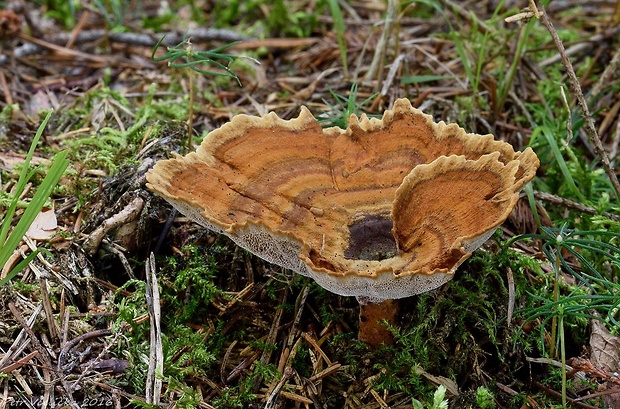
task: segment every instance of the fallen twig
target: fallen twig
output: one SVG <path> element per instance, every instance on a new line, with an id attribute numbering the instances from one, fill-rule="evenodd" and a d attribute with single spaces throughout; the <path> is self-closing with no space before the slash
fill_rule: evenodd
<path id="1" fill-rule="evenodd" d="M 54 391 L 51 373 L 52 365 L 52 360 L 48 350 L 44 347 L 36 336 L 30 325 L 23 317 L 13 302 L 9 302 L 8 306 L 15 319 L 16 319 L 28 335 L 34 349 L 38 352 L 37 357 L 43 364 L 42 368 L 45 388 L 42 403 L 42 407 L 45 408 L 53 399 L 53 393 Z M 61 385 L 63 391 L 67 398 L 68 403 L 72 408 L 79 409 L 79 407 L 74 400 L 72 395 L 65 385 Z"/>
<path id="2" fill-rule="evenodd" d="M 264 409 L 272 409 L 277 407 L 278 402 L 278 398 L 283 387 L 286 383 L 295 373 L 295 369 L 291 367 L 286 367 L 280 380 L 278 381 L 270 392 L 265 404 Z"/>
<path id="3" fill-rule="evenodd" d="M 122 332 L 117 332 L 111 342 L 104 346 L 104 347 L 95 359 L 91 360 L 88 366 L 84 368 L 78 378 L 72 383 L 71 390 L 79 390 L 80 386 L 83 382 L 83 378 L 91 373 L 94 367 L 95 368 L 100 371 L 100 367 L 98 365 L 105 361 L 104 356 L 108 354 L 110 350 L 116 343 Z M 113 359 L 117 362 L 121 363 L 124 361 Z M 127 367 L 128 363 L 124 366 L 122 366 L 123 369 Z M 117 369 L 115 369 L 110 372 L 116 371 Z M 117 364 L 117 368 L 121 366 Z M 106 366 L 106 370 L 110 367 Z M 110 360 L 106 360 L 109 362 Z"/>
<path id="4" fill-rule="evenodd" d="M 548 387 L 537 381 L 535 381 L 535 385 L 549 395 L 557 398 L 561 398 L 561 393 Z M 590 409 L 597 409 L 598 407 L 581 402 L 567 396 L 566 400 L 573 405 L 581 408 Z"/>
<path id="5" fill-rule="evenodd" d="M 50 300 L 48 287 L 47 284 L 47 278 L 42 277 L 39 278 L 40 290 L 42 301 L 44 308 L 47 323 L 51 338 L 59 341 L 60 339 L 59 329 L 53 315 L 53 312 Z"/>
<path id="6" fill-rule="evenodd" d="M 508 294 L 509 296 L 507 312 L 507 324 L 509 327 L 511 326 L 515 303 L 515 287 L 514 276 L 512 271 L 510 267 L 508 267 L 507 270 Z"/>
<path id="7" fill-rule="evenodd" d="M 36 357 L 39 353 L 37 349 L 26 356 L 3 368 L 0 368 L 0 373 L 8 374 L 12 371 L 18 369 L 29 362 L 32 358 Z"/>
<path id="8" fill-rule="evenodd" d="M 29 342 L 28 338 L 24 340 L 27 334 L 26 331 L 23 327 L 22 329 L 13 342 L 8 350 L 0 360 L 0 368 L 3 368 L 13 357 L 17 355 L 23 351 Z M 40 304 L 33 312 L 31 316 L 28 319 L 26 323 L 29 328 L 33 326 L 37 318 L 43 309 L 43 306 Z"/>
<path id="9" fill-rule="evenodd" d="M 150 34 L 119 32 L 111 32 L 102 29 L 83 31 L 76 35 L 72 33 L 61 33 L 47 37 L 45 43 L 56 45 L 60 50 L 77 53 L 83 57 L 87 55 L 65 47 L 64 44 L 74 45 L 89 42 L 98 41 L 104 38 L 111 42 L 138 46 L 153 47 L 161 38 L 165 36 L 162 44 L 166 46 L 172 46 L 181 42 L 186 38 L 191 38 L 193 43 L 209 41 L 218 41 L 231 42 L 249 39 L 231 30 L 199 28 L 189 29 L 185 32 L 154 33 Z M 27 43 L 14 49 L 12 55 L 16 58 L 21 58 L 40 53 L 44 46 L 41 41 L 33 37 L 21 36 Z M 9 63 L 11 59 L 6 55 L 0 54 L 0 65 Z"/>
<path id="10" fill-rule="evenodd" d="M 94 231 L 90 235 L 84 244 L 84 248 L 89 255 L 94 255 L 104 237 L 110 230 L 135 220 L 139 215 L 144 205 L 144 200 L 138 195 L 135 199 L 128 204 L 118 213 L 107 219 Z"/>
<path id="11" fill-rule="evenodd" d="M 581 212 L 586 214 L 595 215 L 599 214 L 599 211 L 595 208 L 555 195 L 544 192 L 538 191 L 534 191 L 534 197 L 541 200 L 551 203 L 560 205 L 564 207 L 574 209 Z M 620 216 L 606 212 L 601 213 L 603 216 L 616 221 L 620 221 Z"/>
<path id="12" fill-rule="evenodd" d="M 63 367 L 63 362 L 69 351 L 80 343 L 90 339 L 112 335 L 112 331 L 107 329 L 100 329 L 83 334 L 73 339 L 65 344 L 61 350 L 58 356 L 57 368 L 60 374 L 64 372 Z"/>

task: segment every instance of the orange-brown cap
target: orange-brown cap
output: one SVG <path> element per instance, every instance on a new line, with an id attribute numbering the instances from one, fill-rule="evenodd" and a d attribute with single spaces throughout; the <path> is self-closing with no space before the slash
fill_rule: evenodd
<path id="1" fill-rule="evenodd" d="M 183 214 L 205 227 L 228 236 L 241 246 L 266 260 L 310 277 L 332 292 L 372 300 L 397 299 L 429 291 L 450 280 L 456 269 L 506 219 L 518 200 L 519 190 L 534 177 L 539 161 L 531 148 L 516 153 L 510 144 L 494 140 L 492 135 L 468 134 L 458 125 L 433 122 L 432 117 L 412 107 L 408 99 L 400 99 L 379 119 L 351 116 L 348 129 L 332 128 L 324 130 L 304 106 L 298 118 L 286 121 L 271 113 L 261 118 L 241 114 L 206 137 L 196 152 L 159 162 L 147 175 L 148 187 L 171 203 Z"/>

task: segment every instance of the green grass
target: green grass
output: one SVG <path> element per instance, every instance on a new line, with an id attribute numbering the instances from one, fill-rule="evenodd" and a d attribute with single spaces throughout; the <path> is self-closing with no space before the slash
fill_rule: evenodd
<path id="1" fill-rule="evenodd" d="M 552 268 L 552 275 L 543 274 L 546 291 L 530 294 L 536 304 L 532 307 L 525 308 L 518 312 L 523 318 L 524 323 L 533 322 L 539 318 L 540 346 L 544 355 L 546 350 L 551 358 L 559 357 L 562 363 L 561 382 L 563 405 L 566 405 L 567 389 L 566 372 L 565 368 L 567 359 L 566 342 L 567 330 L 573 333 L 586 331 L 589 320 L 599 320 L 609 327 L 615 327 L 616 332 L 620 330 L 620 324 L 616 318 L 617 310 L 620 303 L 620 286 L 616 283 L 620 270 L 620 248 L 611 243 L 619 242 L 620 234 L 604 230 L 594 231 L 571 231 L 564 228 L 554 229 L 541 227 L 543 234 L 529 234 L 515 237 L 507 242 L 507 246 L 515 241 L 534 238 L 543 241 L 542 250 Z M 582 271 L 576 271 L 566 259 L 570 256 L 578 260 Z M 566 273 L 576 279 L 576 285 L 566 284 L 563 277 Z M 545 336 L 550 333 L 549 343 L 545 343 Z M 576 344 L 585 343 L 584 339 Z M 605 266 L 605 270 L 600 269 Z"/>
<path id="2" fill-rule="evenodd" d="M 234 0 L 227 2 L 215 2 L 211 24 L 219 28 L 225 28 L 234 27 L 236 31 L 258 37 L 310 37 L 318 24 L 318 17 L 325 8 L 325 1 L 319 1 L 316 5 L 317 9 L 312 13 L 299 6 L 303 4 L 282 0 L 277 0 L 270 2 L 263 0 L 250 0 L 246 1 Z"/>
<path id="3" fill-rule="evenodd" d="M 67 28 L 74 28 L 77 21 L 76 17 L 77 11 L 81 9 L 80 2 L 76 0 L 37 0 L 37 3 L 44 4 L 47 10 L 46 15 L 56 20 Z"/>
<path id="4" fill-rule="evenodd" d="M 358 96 L 358 85 L 354 83 L 352 85 L 348 95 L 340 95 L 330 89 L 329 92 L 332 97 L 336 102 L 333 104 L 323 98 L 323 102 L 330 108 L 330 110 L 316 117 L 324 128 L 336 126 L 345 129 L 348 127 L 348 121 L 351 115 L 355 114 L 360 117 L 363 106 L 369 103 L 378 94 L 376 93 L 370 96 L 359 103 L 357 102 Z"/>
<path id="5" fill-rule="evenodd" d="M 342 12 L 337 0 L 327 0 L 333 21 L 334 21 L 334 31 L 335 31 L 339 48 L 342 62 L 343 70 L 346 76 L 348 72 L 347 47 L 346 28 Z"/>
<path id="6" fill-rule="evenodd" d="M 55 157 L 45 177 L 26 206 L 23 213 L 14 228 L 10 231 L 12 219 L 20 202 L 19 198 L 24 191 L 26 184 L 31 178 L 34 173 L 29 166 L 40 138 L 52 114 L 50 110 L 39 127 L 26 157 L 10 203 L 4 215 L 0 229 L 0 265 L 4 266 L 17 248 L 28 229 L 47 202 L 52 192 L 68 166 L 67 151 L 60 152 Z M 12 279 L 30 263 L 44 249 L 38 248 L 13 267 L 6 277 L 0 280 L 0 286 L 4 285 Z"/>
<path id="7" fill-rule="evenodd" d="M 227 66 L 238 57 L 224 52 L 222 52 L 236 43 L 232 43 L 207 51 L 195 50 L 191 43 L 191 39 L 186 39 L 173 47 L 169 47 L 164 55 L 160 57 L 154 57 L 165 37 L 162 37 L 156 44 L 152 52 L 151 59 L 156 62 L 167 61 L 170 68 L 188 68 L 203 75 L 214 76 L 225 76 L 235 79 L 240 86 L 241 84 L 236 74 Z M 205 66 L 212 66 L 219 70 L 208 69 L 202 68 Z"/>

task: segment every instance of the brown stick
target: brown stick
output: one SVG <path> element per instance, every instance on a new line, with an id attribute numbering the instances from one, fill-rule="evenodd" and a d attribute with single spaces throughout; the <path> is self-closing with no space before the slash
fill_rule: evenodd
<path id="1" fill-rule="evenodd" d="M 49 291 L 47 285 L 47 279 L 42 277 L 39 279 L 41 294 L 42 302 L 43 304 L 49 331 L 52 338 L 56 341 L 60 341 L 59 329 L 54 317 L 49 295 Z"/>
<path id="2" fill-rule="evenodd" d="M 555 195 L 540 191 L 534 191 L 534 197 L 541 200 L 568 208 L 576 210 L 588 214 L 593 215 L 600 214 L 596 208 L 584 205 L 584 204 L 577 202 Z M 606 212 L 602 212 L 602 215 L 616 221 L 620 221 L 620 216 Z"/>
<path id="3" fill-rule="evenodd" d="M 217 29 L 198 27 L 184 32 L 178 31 L 152 34 L 111 32 L 102 29 L 83 31 L 74 36 L 74 33 L 60 33 L 47 38 L 48 41 L 57 45 L 71 43 L 72 46 L 78 44 L 100 40 L 104 35 L 109 41 L 124 44 L 148 47 L 153 47 L 161 37 L 165 37 L 161 44 L 165 46 L 173 46 L 181 42 L 185 38 L 191 38 L 194 43 L 209 41 L 220 41 L 229 42 L 246 40 L 249 38 L 230 30 Z M 44 45 L 28 41 L 26 44 L 18 47 L 13 51 L 13 57 L 20 58 L 39 53 L 42 48 L 49 48 Z M 5 55 L 0 53 L 0 64 L 7 64 L 11 60 Z M 60 47 L 65 50 L 69 48 Z"/>
<path id="4" fill-rule="evenodd" d="M 80 343 L 90 339 L 112 335 L 112 331 L 107 329 L 99 329 L 101 330 L 96 330 L 80 335 L 66 343 L 62 348 L 58 356 L 57 363 L 57 369 L 59 373 L 63 373 L 63 363 L 69 351 Z"/>
<path id="5" fill-rule="evenodd" d="M 40 353 L 36 350 L 34 350 L 34 351 L 27 355 L 23 358 L 18 360 L 11 364 L 3 368 L 0 368 L 0 373 L 8 374 L 12 371 L 18 369 L 28 363 L 35 357 Z"/>
<path id="6" fill-rule="evenodd" d="M 537 381 L 535 381 L 535 385 L 549 395 L 559 399 L 562 397 L 561 393 L 554 390 L 548 387 Z M 577 401 L 569 397 L 566 400 L 570 403 L 581 408 L 590 409 L 596 409 L 598 406 L 593 406 L 586 403 Z"/>

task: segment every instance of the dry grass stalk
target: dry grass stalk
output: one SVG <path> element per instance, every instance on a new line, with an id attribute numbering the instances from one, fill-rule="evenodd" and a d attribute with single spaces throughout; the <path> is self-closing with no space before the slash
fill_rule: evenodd
<path id="1" fill-rule="evenodd" d="M 149 309 L 150 329 L 150 349 L 148 370 L 146 384 L 146 404 L 159 405 L 161 400 L 161 395 L 163 384 L 161 377 L 158 375 L 163 373 L 164 360 L 161 330 L 161 312 L 159 290 L 157 281 L 155 259 L 154 255 L 152 252 L 147 260 L 145 273 L 147 282 L 146 300 Z"/>

